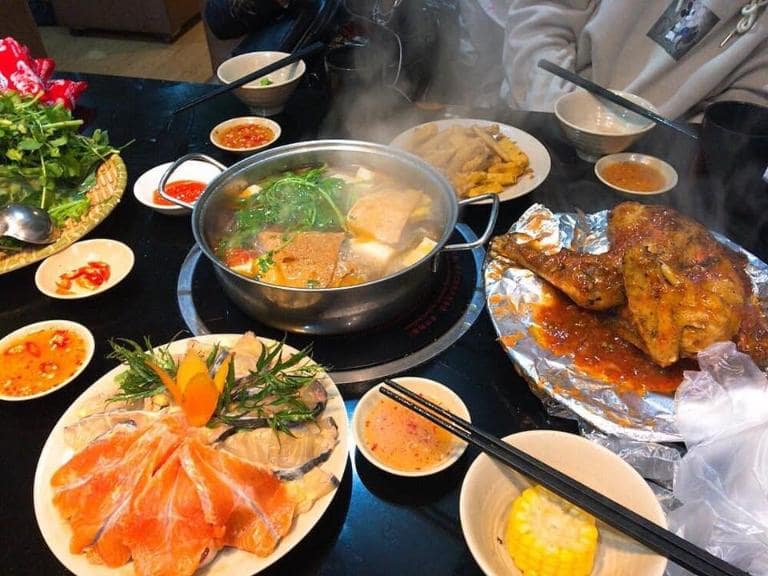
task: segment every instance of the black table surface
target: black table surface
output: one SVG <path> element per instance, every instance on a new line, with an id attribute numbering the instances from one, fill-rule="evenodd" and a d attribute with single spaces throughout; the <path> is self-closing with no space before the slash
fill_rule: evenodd
<path id="1" fill-rule="evenodd" d="M 121 153 L 128 168 L 128 186 L 119 207 L 88 237 L 114 238 L 129 244 L 136 256 L 135 268 L 119 286 L 95 298 L 72 301 L 50 300 L 34 287 L 35 265 L 0 276 L 0 335 L 35 321 L 64 318 L 85 324 L 95 334 L 96 350 L 92 362 L 75 381 L 53 394 L 34 401 L 3 404 L 0 410 L 0 442 L 3 463 L 0 496 L 0 573 L 48 575 L 68 573 L 48 549 L 37 526 L 32 503 L 33 478 L 40 451 L 57 419 L 84 389 L 116 364 L 106 358 L 109 337 L 140 339 L 148 335 L 154 343 L 166 342 L 185 329 L 176 301 L 176 283 L 181 263 L 194 242 L 188 219 L 162 216 L 140 205 L 131 194 L 134 180 L 149 168 L 191 151 L 208 153 L 229 165 L 238 158 L 218 151 L 207 141 L 210 128 L 226 118 L 248 114 L 245 106 L 228 94 L 171 119 L 171 109 L 209 90 L 211 86 L 83 74 L 90 85 L 77 110 L 90 127 L 106 128 L 114 145 L 134 141 Z M 348 468 L 329 510 L 300 545 L 264 573 L 271 574 L 470 574 L 481 573 L 463 539 L 458 515 L 461 480 L 477 452 L 470 448 L 455 466 L 429 479 L 398 479 L 378 471 L 351 448 Z M 474 421 L 498 436 L 537 427 L 577 431 L 573 422 L 549 417 L 500 347 L 486 311 L 469 332 L 436 359 L 408 373 L 445 382 L 465 400 Z M 707 178 L 696 142 L 658 127 L 633 146 L 633 150 L 653 153 L 668 160 L 677 169 L 681 181 L 675 191 L 653 200 L 671 204 L 715 230 L 722 231 L 764 259 L 767 255 L 765 189 L 731 182 L 725 187 Z M 592 165 L 578 159 L 552 114 L 476 110 L 461 111 L 464 116 L 489 118 L 516 126 L 534 135 L 547 147 L 553 161 L 550 176 L 535 192 L 503 204 L 495 232 L 503 232 L 535 201 L 557 210 L 601 211 L 623 200 L 595 178 Z M 298 91 L 278 119 L 283 128 L 281 143 L 344 135 L 362 125 L 369 130 L 362 135 L 384 141 L 418 121 L 442 117 L 444 111 L 363 109 L 356 128 L 342 122 L 322 92 L 308 87 Z M 367 383 L 342 389 L 350 417 Z M 487 208 L 468 208 L 463 218 L 478 231 L 483 226 Z M 211 297 L 222 297 L 217 286 L 211 286 Z"/>

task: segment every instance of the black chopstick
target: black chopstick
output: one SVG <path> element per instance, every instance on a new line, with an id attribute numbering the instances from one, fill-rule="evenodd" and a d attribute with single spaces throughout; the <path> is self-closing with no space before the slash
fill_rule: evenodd
<path id="1" fill-rule="evenodd" d="M 603 87 L 545 59 L 541 59 L 538 63 L 539 67 L 572 83 L 590 92 L 619 105 L 633 112 L 649 119 L 659 124 L 664 125 L 684 134 L 694 140 L 698 140 L 698 133 L 689 125 L 671 120 L 620 96 Z"/>
<path id="2" fill-rule="evenodd" d="M 305 47 L 297 50 L 288 56 L 284 58 L 246 75 L 235 81 L 215 89 L 203 95 L 188 102 L 173 111 L 173 115 L 202 103 L 262 77 L 309 56 L 323 49 L 326 45 L 321 42 L 315 42 Z"/>
<path id="3" fill-rule="evenodd" d="M 748 576 L 746 573 L 671 532 L 663 528 L 526 453 L 485 432 L 468 422 L 391 380 L 385 379 L 386 384 L 404 396 L 399 395 L 385 387 L 380 387 L 380 392 L 497 459 L 532 479 L 606 523 L 695 574 L 706 576 Z"/>

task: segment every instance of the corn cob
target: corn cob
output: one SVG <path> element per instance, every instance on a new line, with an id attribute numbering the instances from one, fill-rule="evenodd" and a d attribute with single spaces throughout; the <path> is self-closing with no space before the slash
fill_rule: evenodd
<path id="1" fill-rule="evenodd" d="M 598 531 L 593 517 L 538 485 L 527 489 L 514 501 L 507 521 L 506 546 L 515 564 L 524 576 L 587 576 L 591 573 L 597 549 Z"/>

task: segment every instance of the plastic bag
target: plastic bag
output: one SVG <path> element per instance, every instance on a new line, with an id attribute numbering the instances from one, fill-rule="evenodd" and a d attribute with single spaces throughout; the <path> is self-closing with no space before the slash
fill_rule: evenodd
<path id="1" fill-rule="evenodd" d="M 683 504 L 668 515 L 670 528 L 681 536 L 755 576 L 768 574 L 768 380 L 747 355 L 738 352 L 734 343 L 716 343 L 698 355 L 700 371 L 687 373 L 676 394 L 676 422 L 688 449 L 687 454 L 681 459 L 674 485 L 674 496 Z M 682 568 L 670 566 L 669 575 L 688 574 Z"/>

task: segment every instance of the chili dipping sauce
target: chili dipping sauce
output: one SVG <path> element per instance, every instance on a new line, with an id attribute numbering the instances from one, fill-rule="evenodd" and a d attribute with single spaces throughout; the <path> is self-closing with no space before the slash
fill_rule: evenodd
<path id="1" fill-rule="evenodd" d="M 454 445 L 454 440 L 451 434 L 410 410 L 387 398 L 380 398 L 366 414 L 363 422 L 362 441 L 378 460 L 389 467 L 407 472 L 414 472 L 434 468 L 449 457 Z"/>
<path id="2" fill-rule="evenodd" d="M 221 144 L 230 148 L 245 149 L 252 148 L 266 144 L 270 142 L 274 139 L 274 133 L 271 128 L 258 124 L 248 123 L 244 123 L 223 130 L 218 139 Z"/>
<path id="3" fill-rule="evenodd" d="M 72 377 L 81 367 L 86 357 L 86 343 L 83 338 L 73 331 L 65 329 L 43 329 L 14 339 L 0 350 L 0 394 L 21 397 L 35 395 L 55 387 Z"/>
<path id="4" fill-rule="evenodd" d="M 602 170 L 601 175 L 608 182 L 618 187 L 623 189 L 641 192 L 651 192 L 662 189 L 666 183 L 663 175 L 660 171 L 653 167 L 639 162 L 624 161 L 607 164 Z"/>
<path id="5" fill-rule="evenodd" d="M 166 184 L 165 190 L 167 194 L 184 202 L 193 203 L 197 200 L 207 187 L 206 183 L 190 180 L 177 180 L 179 181 L 170 182 Z M 153 191 L 153 203 L 165 206 L 174 206 L 176 205 L 167 200 L 160 195 L 159 190 Z"/>

